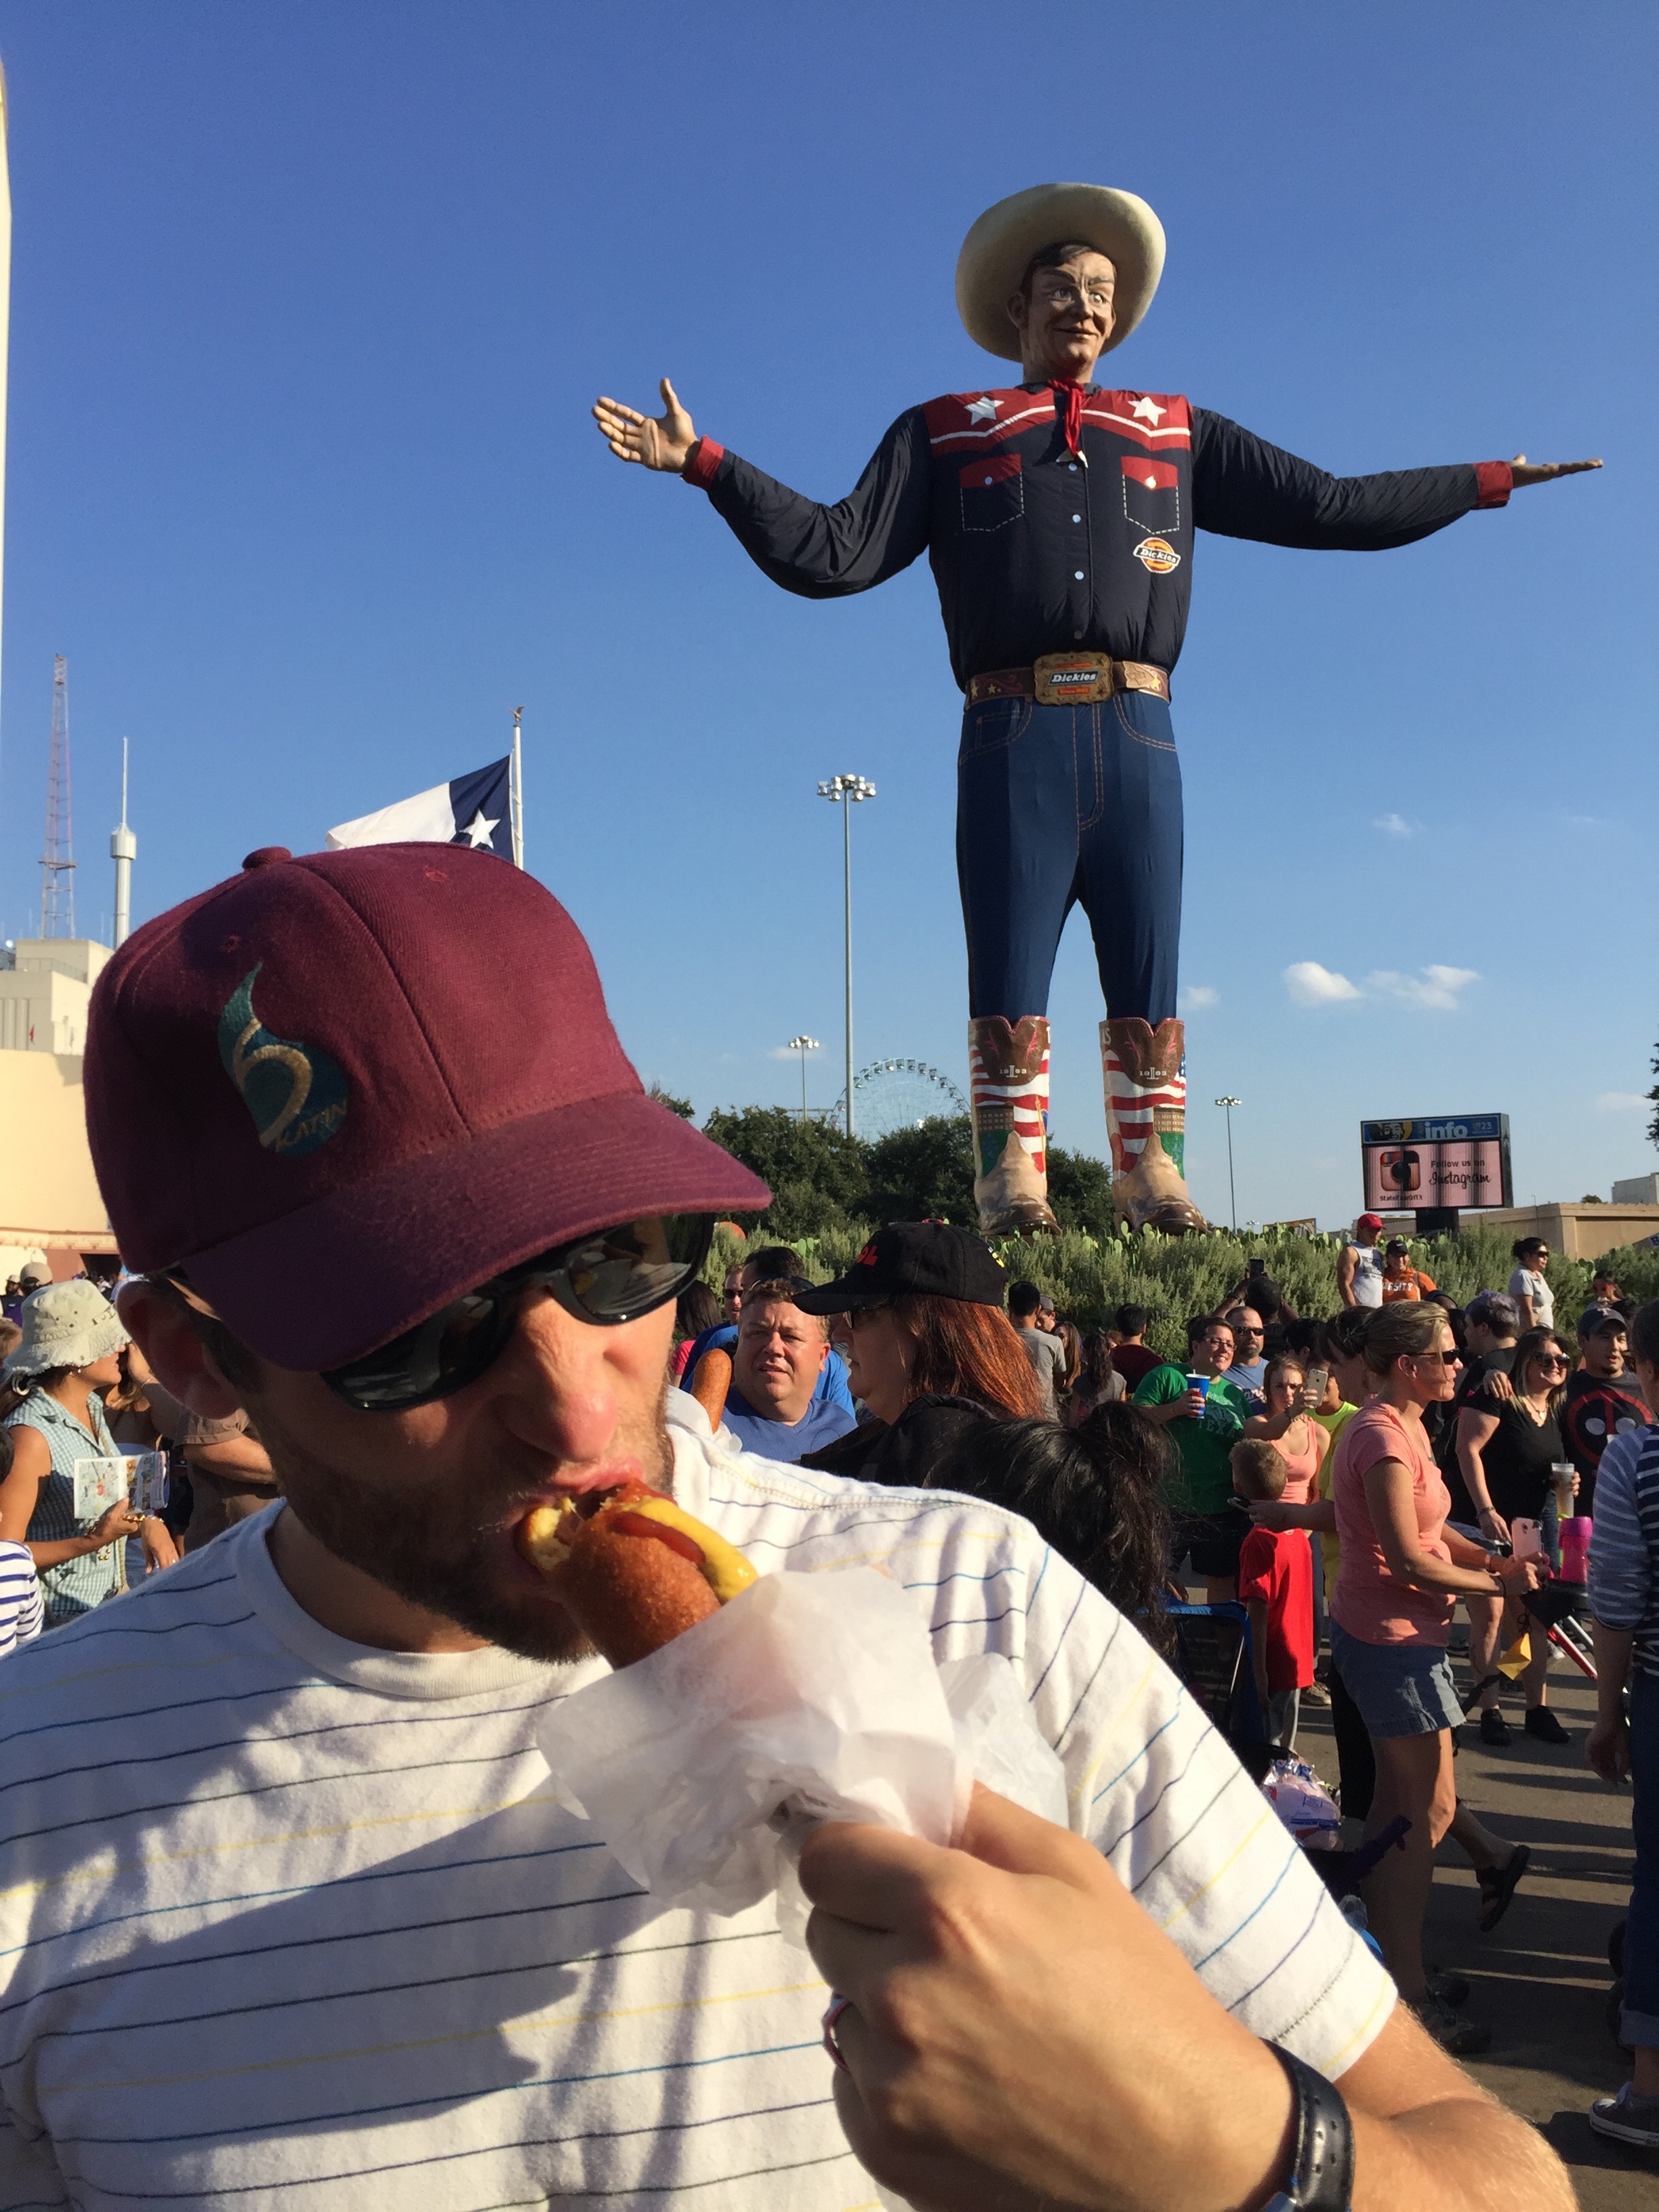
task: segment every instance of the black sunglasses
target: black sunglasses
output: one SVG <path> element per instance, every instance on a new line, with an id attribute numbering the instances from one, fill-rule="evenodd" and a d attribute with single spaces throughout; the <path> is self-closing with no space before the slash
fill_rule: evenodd
<path id="1" fill-rule="evenodd" d="M 525 1291 L 544 1291 L 580 1321 L 599 1327 L 623 1326 L 676 1298 L 698 1275 L 712 1243 L 714 1218 L 707 1213 L 651 1216 L 588 1233 L 493 1277 L 383 1346 L 320 1376 L 331 1391 L 351 1407 L 366 1412 L 408 1410 L 455 1394 L 479 1378 L 503 1352 L 514 1331 Z"/>

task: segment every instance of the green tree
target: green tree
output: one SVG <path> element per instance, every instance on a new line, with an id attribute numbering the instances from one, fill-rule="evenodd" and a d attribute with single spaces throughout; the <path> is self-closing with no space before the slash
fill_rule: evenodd
<path id="1" fill-rule="evenodd" d="M 1097 1237 L 1110 1235 L 1114 1228 L 1110 1170 L 1105 1163 L 1091 1156 L 1050 1146 L 1048 1153 L 1048 1193 L 1050 1204 L 1062 1231 L 1079 1230 Z"/>
<path id="2" fill-rule="evenodd" d="M 920 1124 L 896 1129 L 867 1147 L 868 1216 L 876 1224 L 936 1218 L 970 1226 L 977 1220 L 972 1196 L 974 1176 L 969 1118 L 963 1115 L 929 1117 Z"/>
<path id="3" fill-rule="evenodd" d="M 695 1111 L 691 1100 L 669 1092 L 659 1082 L 654 1081 L 648 1086 L 647 1095 L 651 1099 L 688 1121 L 695 1120 Z"/>
<path id="4" fill-rule="evenodd" d="M 781 1239 L 815 1235 L 867 1218 L 866 1146 L 825 1121 L 800 1116 L 781 1106 L 715 1109 L 703 1125 L 705 1133 L 768 1182 L 773 1193 L 773 1205 L 763 1214 L 738 1217 L 745 1227 L 759 1226 Z"/>

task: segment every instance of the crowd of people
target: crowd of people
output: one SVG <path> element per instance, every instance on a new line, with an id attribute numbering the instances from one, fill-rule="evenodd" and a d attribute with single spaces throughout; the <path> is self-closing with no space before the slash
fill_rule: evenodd
<path id="1" fill-rule="evenodd" d="M 1547 1701 L 1552 1642 L 1525 1601 L 1564 1567 L 1563 1530 L 1592 1520 L 1598 1471 L 1611 1442 L 1638 1445 L 1652 1414 L 1632 1356 L 1632 1304 L 1602 1275 L 1569 1341 L 1529 1317 L 1547 1306 L 1547 1249 L 1517 1243 L 1512 1288 L 1480 1293 L 1461 1310 L 1361 1216 L 1342 1279 L 1348 1302 L 1324 1320 L 1297 1315 L 1260 1261 L 1220 1310 L 1185 1320 L 1185 1361 L 1167 1360 L 1146 1345 L 1147 1310 L 1129 1304 L 1082 1336 L 1035 1282 L 1014 1280 L 995 1314 L 999 1273 L 978 1240 L 939 1224 L 896 1225 L 872 1240 L 857 1290 L 814 1291 L 793 1250 L 760 1251 L 726 1285 L 739 1307 L 759 1277 L 768 1301 L 799 1293 L 802 1314 L 836 1316 L 814 1340 L 813 1375 L 852 1376 L 843 1437 L 820 1451 L 743 1425 L 745 1447 L 872 1481 L 961 1489 L 1015 1510 L 1167 1650 L 1166 1602 L 1200 1583 L 1206 1604 L 1243 1606 L 1255 1686 L 1269 1743 L 1293 1752 L 1303 1698 L 1331 1706 L 1341 1807 L 1370 1839 L 1401 1820 L 1406 1832 L 1364 1885 L 1368 1920 L 1398 1986 L 1431 2036 L 1458 2056 L 1486 2049 L 1491 2032 L 1462 2012 L 1468 1981 L 1425 1965 L 1421 1935 L 1435 1850 L 1449 1837 L 1476 1869 L 1480 1929 L 1495 1928 L 1528 1870 L 1529 1849 L 1495 1832 L 1458 1798 L 1453 1759 L 1467 1708 L 1489 1747 L 1513 1741 L 1504 1698 L 1519 1699 L 1524 1735 L 1555 1745 L 1571 1739 Z M 949 1372 L 915 1356 L 939 1331 L 941 1298 L 963 1316 Z M 1459 1604 L 1468 1625 L 1468 1684 L 1455 1681 L 1447 1650 Z M 687 1378 L 717 1330 L 691 1344 Z"/>
<path id="2" fill-rule="evenodd" d="M 933 1222 L 889 1224 L 827 1284 L 790 1247 L 761 1246 L 716 1290 L 702 1280 L 715 1218 L 766 1202 L 748 1170 L 643 1095 L 611 1030 L 586 945 L 538 884 L 487 856 L 391 849 L 252 859 L 244 877 L 138 933 L 100 983 L 88 1062 L 88 1127 L 130 1277 L 28 1285 L 9 1328 L 0 1449 L 0 1893 L 8 1923 L 0 2074 L 0 2192 L 8 2201 L 215 2203 L 258 2192 L 342 2207 L 439 2165 L 477 2203 L 708 2190 L 724 2204 L 827 2212 L 860 2188 L 846 2148 L 914 2206 L 1077 2202 L 1144 2212 L 1170 2201 L 1316 2203 L 1322 2159 L 1356 2211 L 1571 2203 L 1561 2167 L 1535 2134 L 1474 2090 L 1446 2054 L 1474 2047 L 1455 1976 L 1424 1970 L 1420 1936 L 1431 1850 L 1449 1833 L 1480 1869 L 1483 1925 L 1508 1908 L 1527 1859 L 1455 1801 L 1448 1623 L 1461 1597 L 1504 1654 L 1573 1502 L 1617 1499 L 1591 1577 L 1612 1644 L 1589 1756 L 1609 1775 L 1643 1765 L 1659 1665 L 1659 1476 L 1645 1434 L 1659 1385 L 1659 1307 L 1583 1316 L 1577 1365 L 1533 1303 L 1386 1297 L 1356 1257 L 1337 1315 L 1298 1316 L 1259 1264 L 1218 1310 L 1180 1324 L 1128 1306 L 1082 1333 L 969 1231 Z M 915 1595 L 939 1663 L 1000 1656 L 1067 1773 L 1069 1829 L 976 1790 L 956 1848 L 834 1822 L 802 1852 L 810 1948 L 829 1986 L 832 2102 L 772 1899 L 730 1923 L 646 1898 L 547 1784 L 535 1717 L 604 1674 L 514 1542 L 530 1505 L 647 1481 L 768 1571 L 874 1566 Z M 1294 1747 L 1303 1699 L 1330 1699 L 1345 1810 L 1372 1837 L 1408 1824 L 1363 1883 L 1368 1943 L 1182 1680 L 1185 1622 L 1237 1620 L 1264 1746 Z M 1659 1885 L 1649 1843 L 1631 1913 L 1626 2023 L 1638 2069 L 1597 2124 L 1659 2142 Z M 266 1141 L 294 1116 L 220 1042 L 270 1024 L 318 1107 L 285 1160 Z M 99 1491 L 111 1464 L 164 1449 L 173 1478 L 161 1510 Z M 521 946 L 511 1057 L 501 1055 L 500 943 Z M 1553 1720 L 1536 1662 L 1518 1674 L 1528 1711 Z M 450 1060 L 440 1109 L 427 1037 L 445 1035 Z M 321 995 L 283 995 L 294 975 L 329 978 Z"/>

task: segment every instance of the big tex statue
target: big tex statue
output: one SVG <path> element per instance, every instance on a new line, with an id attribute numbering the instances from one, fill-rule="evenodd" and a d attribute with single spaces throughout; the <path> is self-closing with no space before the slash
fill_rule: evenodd
<path id="1" fill-rule="evenodd" d="M 1182 793 L 1169 698 L 1187 620 L 1195 530 L 1307 549 L 1382 550 L 1422 538 L 1474 508 L 1503 507 L 1514 488 L 1600 464 L 1469 463 L 1339 479 L 1177 395 L 1103 388 L 1092 380 L 1099 357 L 1127 338 L 1151 305 L 1165 257 L 1163 229 L 1149 205 L 1127 191 L 1078 184 L 1037 185 L 991 207 L 969 230 L 957 265 L 957 304 L 967 331 L 990 354 L 1020 362 L 1021 381 L 945 396 L 908 410 L 890 428 L 851 495 L 832 506 L 803 497 L 696 430 L 667 379 L 660 419 L 605 398 L 592 410 L 614 453 L 700 486 L 761 569 L 790 592 L 827 599 L 869 589 L 928 553 L 965 709 L 958 761 L 957 866 L 969 955 L 969 1050 L 977 1204 L 987 1233 L 1051 1227 L 1044 1158 L 1049 1079 L 1048 986 L 1062 927 L 1074 902 L 1088 915 L 1107 1012 L 1100 1034 L 1115 1208 L 1127 1224 L 1174 1232 L 1206 1227 L 1183 1180 L 1184 1036 L 1176 1010 L 1182 846 Z"/>

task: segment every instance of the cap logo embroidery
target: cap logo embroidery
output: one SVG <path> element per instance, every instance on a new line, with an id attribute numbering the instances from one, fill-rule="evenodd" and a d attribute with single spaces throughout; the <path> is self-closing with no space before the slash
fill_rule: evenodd
<path id="1" fill-rule="evenodd" d="M 298 1157 L 317 1150 L 337 1132 L 348 1112 L 349 1091 L 339 1065 L 322 1048 L 278 1037 L 264 1027 L 253 1009 L 252 994 L 258 964 L 244 978 L 221 1012 L 217 1033 L 221 1060 L 249 1109 L 262 1146 L 281 1156 Z"/>
<path id="2" fill-rule="evenodd" d="M 854 1265 L 872 1265 L 877 1262 L 878 1255 L 874 1243 L 869 1243 L 858 1254 Z"/>

